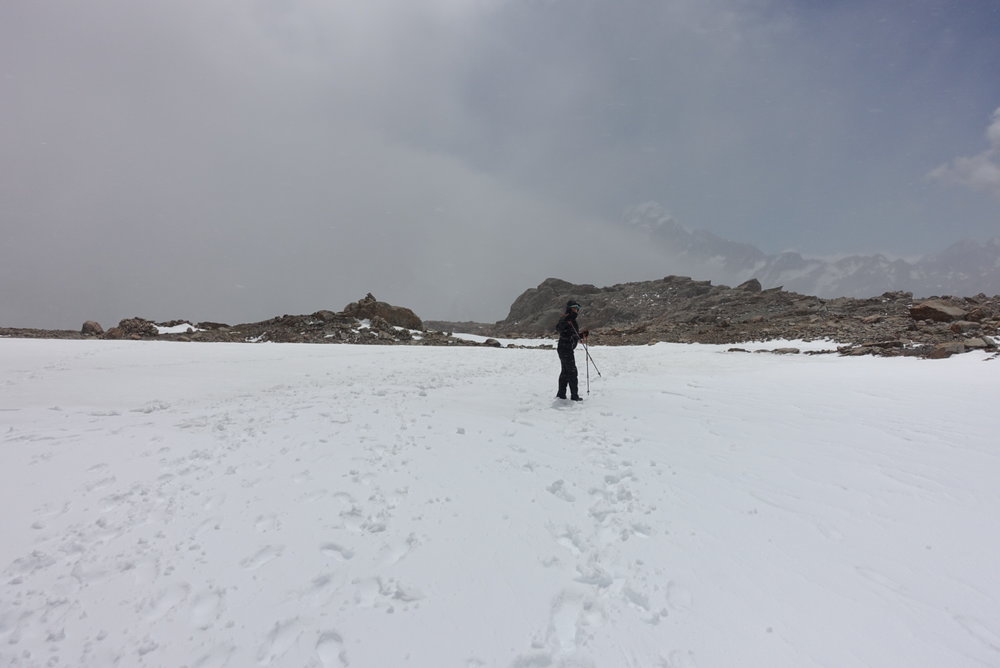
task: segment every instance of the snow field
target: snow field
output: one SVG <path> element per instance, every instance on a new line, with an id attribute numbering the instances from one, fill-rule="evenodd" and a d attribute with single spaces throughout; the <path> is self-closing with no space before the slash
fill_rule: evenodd
<path id="1" fill-rule="evenodd" d="M 725 347 L 669 345 L 591 349 L 604 377 L 591 373 L 591 395 L 581 405 L 553 400 L 559 365 L 554 351 L 504 349 L 0 340 L 0 664 L 14 666 L 511 666 L 702 666 L 1000 666 L 1000 541 L 992 529 L 1000 512 L 1000 462 L 993 412 L 998 390 L 997 365 L 974 353 L 941 361 L 726 353 Z"/>

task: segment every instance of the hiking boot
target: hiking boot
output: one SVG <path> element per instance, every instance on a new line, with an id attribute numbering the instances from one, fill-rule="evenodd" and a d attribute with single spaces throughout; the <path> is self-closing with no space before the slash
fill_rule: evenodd
<path id="1" fill-rule="evenodd" d="M 571 400 L 574 401 L 583 401 L 583 398 L 579 396 L 571 396 Z"/>
<path id="2" fill-rule="evenodd" d="M 567 399 L 566 395 L 564 394 L 557 394 L 556 397 L 557 399 L 561 399 L 563 400 Z"/>

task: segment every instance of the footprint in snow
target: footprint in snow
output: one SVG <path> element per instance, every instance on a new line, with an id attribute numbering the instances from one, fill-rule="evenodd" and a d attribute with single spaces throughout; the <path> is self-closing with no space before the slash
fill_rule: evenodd
<path id="1" fill-rule="evenodd" d="M 419 545 L 419 539 L 412 533 L 403 541 L 397 541 L 393 543 L 388 543 L 383 546 L 381 551 L 382 555 L 381 563 L 385 566 L 393 565 L 397 563 L 407 556 L 413 549 Z"/>
<path id="2" fill-rule="evenodd" d="M 280 522 L 276 516 L 272 515 L 260 515 L 255 521 L 255 528 L 258 532 L 263 533 L 276 530 L 280 528 Z"/>
<path id="3" fill-rule="evenodd" d="M 159 620 L 162 618 L 187 598 L 190 588 L 188 584 L 177 584 L 167 588 L 149 600 L 144 616 L 145 620 L 150 622 Z"/>
<path id="4" fill-rule="evenodd" d="M 573 502 L 577 499 L 565 488 L 565 482 L 561 479 L 554 482 L 545 489 L 558 498 L 568 502 Z"/>
<path id="5" fill-rule="evenodd" d="M 265 639 L 258 652 L 257 658 L 260 665 L 270 665 L 283 656 L 296 644 L 302 632 L 298 618 L 294 618 L 281 622 L 276 622 L 274 626 Z"/>
<path id="6" fill-rule="evenodd" d="M 327 631 L 320 635 L 316 645 L 316 653 L 322 664 L 323 668 L 343 668 L 349 665 L 343 645 L 344 645 L 342 637 L 334 631 Z"/>
<path id="7" fill-rule="evenodd" d="M 116 482 L 116 477 L 112 474 L 90 482 L 84 485 L 85 492 L 90 492 L 104 489 L 112 485 Z"/>
<path id="8" fill-rule="evenodd" d="M 204 510 L 209 511 L 213 511 L 221 507 L 225 501 L 226 497 L 225 493 L 220 493 L 210 496 L 203 505 Z"/>
<path id="9" fill-rule="evenodd" d="M 320 546 L 321 553 L 327 556 L 332 556 L 344 561 L 349 560 L 354 557 L 354 552 L 348 548 L 342 546 L 336 543 L 326 543 Z"/>
<path id="10" fill-rule="evenodd" d="M 219 530 L 222 522 L 221 518 L 217 516 L 213 516 L 203 520 L 193 532 L 192 539 L 196 540 L 198 539 L 207 532 Z"/>
<path id="11" fill-rule="evenodd" d="M 424 596 L 421 591 L 411 587 L 401 585 L 397 580 L 391 578 L 385 579 L 379 577 L 356 580 L 351 583 L 356 587 L 354 599 L 360 607 L 373 608 L 393 607 L 395 603 L 407 604 L 422 600 Z"/>
<path id="12" fill-rule="evenodd" d="M 580 597 L 564 592 L 558 596 L 553 605 L 548 632 L 548 636 L 551 644 L 555 645 L 554 650 L 565 652 L 573 652 L 576 648 L 580 630 L 578 622 L 582 606 L 582 601 Z"/>
<path id="13" fill-rule="evenodd" d="M 548 646 L 557 654 L 572 653 L 578 651 L 580 645 L 585 645 L 592 633 L 592 629 L 603 624 L 605 620 L 605 614 L 596 602 L 577 592 L 566 590 L 556 596 L 553 602 L 547 634 Z"/>
<path id="14" fill-rule="evenodd" d="M 332 596 L 339 587 L 338 583 L 331 574 L 323 574 L 314 578 L 299 595 L 299 599 L 309 604 L 314 607 L 322 607 L 328 605 Z"/>
<path id="15" fill-rule="evenodd" d="M 194 626 L 200 629 L 207 629 L 217 620 L 223 609 L 223 600 L 224 592 L 219 590 L 208 590 L 197 595 L 192 602 L 191 609 L 191 621 Z"/>
<path id="16" fill-rule="evenodd" d="M 695 662 L 694 655 L 691 651 L 675 650 L 670 653 L 664 664 L 665 668 L 697 668 L 697 663 Z"/>
<path id="17" fill-rule="evenodd" d="M 557 530 L 553 527 L 549 527 L 550 530 L 556 543 L 565 548 L 575 556 L 579 556 L 585 553 L 588 549 L 586 542 L 578 528 L 567 525 L 563 530 Z"/>
<path id="18" fill-rule="evenodd" d="M 261 549 L 253 555 L 244 559 L 240 563 L 241 567 L 246 570 L 255 570 L 268 563 L 278 557 L 283 553 L 284 547 L 268 545 Z"/>
<path id="19" fill-rule="evenodd" d="M 626 602 L 634 606 L 643 612 L 649 612 L 651 608 L 650 608 L 649 596 L 635 590 L 628 586 L 624 586 L 621 593 Z"/>
<path id="20" fill-rule="evenodd" d="M 203 656 L 193 664 L 193 668 L 224 668 L 228 663 L 236 648 L 231 645 L 219 645 L 207 654 Z"/>

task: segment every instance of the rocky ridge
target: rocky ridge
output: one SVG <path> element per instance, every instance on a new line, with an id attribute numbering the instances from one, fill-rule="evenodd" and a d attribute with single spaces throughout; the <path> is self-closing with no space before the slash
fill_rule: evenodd
<path id="1" fill-rule="evenodd" d="M 260 322 L 231 325 L 213 322 L 193 322 L 179 319 L 159 322 L 137 317 L 121 320 L 118 325 L 105 331 L 98 322 L 86 321 L 79 331 L 0 328 L 0 337 L 80 339 L 96 338 L 118 340 L 168 340 L 192 342 L 266 343 L 334 343 L 380 345 L 499 346 L 497 341 L 474 342 L 454 337 L 451 333 L 428 329 L 412 310 L 378 301 L 370 292 L 365 298 L 347 305 L 341 312 L 323 310 L 307 315 L 284 315 Z"/>
<path id="2" fill-rule="evenodd" d="M 668 276 L 659 280 L 620 284 L 603 288 L 551 278 L 518 296 L 505 320 L 480 328 L 477 333 L 514 338 L 550 335 L 568 299 L 577 299 L 584 305 L 580 321 L 593 332 L 593 343 L 608 345 L 631 345 L 670 342 L 732 344 L 780 339 L 797 340 L 828 340 L 839 343 L 840 354 L 910 355 L 936 358 L 976 349 L 996 352 L 1000 334 L 1000 297 L 934 297 L 915 301 L 910 292 L 892 292 L 868 299 L 843 298 L 825 299 L 772 288 L 765 291 L 755 278 L 733 288 L 679 276 Z"/>
<path id="3" fill-rule="evenodd" d="M 824 299 L 775 288 L 764 290 L 756 278 L 734 287 L 670 275 L 663 279 L 598 287 L 550 278 L 521 294 L 513 303 L 506 319 L 493 323 L 422 321 L 409 309 L 377 301 L 371 294 L 338 312 L 323 310 L 307 315 L 286 315 L 259 322 L 235 325 L 177 320 L 157 323 L 141 318 L 128 318 L 105 332 L 97 322 L 87 321 L 79 331 L 0 328 L 0 337 L 57 338 L 87 338 L 224 342 L 348 343 L 346 344 L 500 346 L 496 338 L 553 338 L 553 328 L 569 298 L 583 303 L 582 324 L 592 331 L 593 345 L 637 345 L 666 342 L 729 344 L 777 340 L 831 340 L 841 355 L 917 356 L 936 359 L 974 350 L 985 350 L 1000 358 L 1000 296 L 914 298 L 910 292 L 889 292 L 877 297 Z M 481 343 L 455 337 L 450 332 L 478 334 L 489 338 Z"/>

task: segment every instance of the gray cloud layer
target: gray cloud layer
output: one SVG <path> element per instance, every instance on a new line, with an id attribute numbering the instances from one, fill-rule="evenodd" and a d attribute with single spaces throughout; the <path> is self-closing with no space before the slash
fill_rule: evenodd
<path id="1" fill-rule="evenodd" d="M 292 1 L 98 0 L 89 2 L 9 0 L 0 7 L 0 224 L 0 325 L 76 327 L 83 318 L 184 317 L 242 321 L 341 306 L 367 293 L 415 308 L 424 317 L 499 319 L 518 292 L 550 275 L 602 284 L 692 270 L 666 266 L 613 227 L 622 208 L 649 199 L 662 201 L 684 223 L 775 251 L 793 246 L 807 253 L 934 251 L 955 237 L 996 235 L 997 200 L 953 185 L 970 182 L 960 157 L 982 151 L 982 131 L 1000 100 L 998 22 L 995 3 L 971 0 L 958 11 L 945 2 L 785 2 L 761 0 L 444 0 Z"/>

